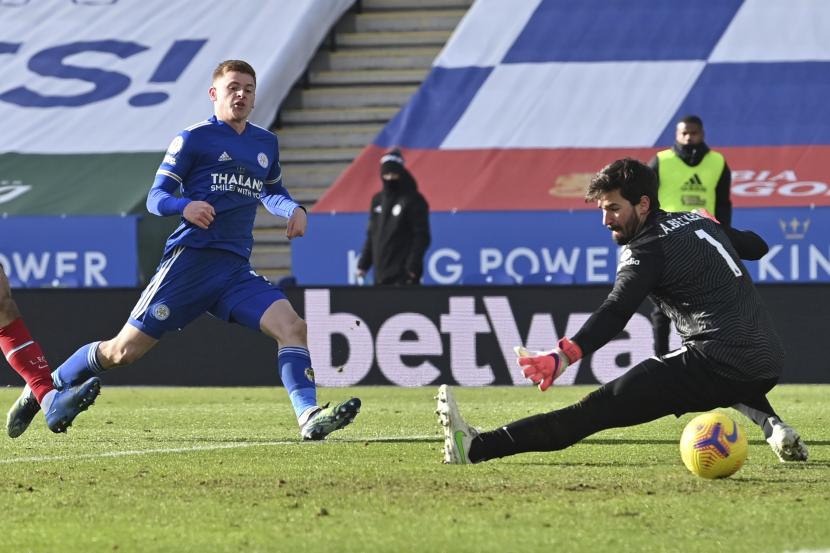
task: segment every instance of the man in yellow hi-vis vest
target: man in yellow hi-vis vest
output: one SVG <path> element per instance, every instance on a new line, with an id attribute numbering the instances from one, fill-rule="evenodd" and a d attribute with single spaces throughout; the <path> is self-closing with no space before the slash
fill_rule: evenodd
<path id="1" fill-rule="evenodd" d="M 672 148 L 658 152 L 649 165 L 657 173 L 659 182 L 658 196 L 661 209 L 670 212 L 685 212 L 701 209 L 711 212 L 722 225 L 731 226 L 732 206 L 730 197 L 731 173 L 723 155 L 710 149 L 704 141 L 704 131 L 702 119 L 695 115 L 688 115 L 679 120 L 676 127 L 675 143 Z M 669 352 L 670 320 L 656 305 L 651 314 L 654 333 L 655 354 L 662 355 Z"/>

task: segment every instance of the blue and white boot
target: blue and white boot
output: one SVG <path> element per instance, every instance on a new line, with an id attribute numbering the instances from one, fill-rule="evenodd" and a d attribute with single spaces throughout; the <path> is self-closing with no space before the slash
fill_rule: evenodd
<path id="1" fill-rule="evenodd" d="M 92 377 L 81 384 L 58 391 L 45 413 L 46 423 L 51 431 L 57 433 L 64 433 L 79 414 L 87 409 L 93 404 L 100 393 L 100 378 Z"/>

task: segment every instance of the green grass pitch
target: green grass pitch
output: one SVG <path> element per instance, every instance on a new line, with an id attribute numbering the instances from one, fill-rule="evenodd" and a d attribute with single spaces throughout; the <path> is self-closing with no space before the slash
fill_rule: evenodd
<path id="1" fill-rule="evenodd" d="M 678 443 L 683 426 L 692 416 L 663 418 L 648 425 L 602 432 L 563 452 L 520 455 L 475 466 L 443 466 L 433 388 L 374 387 L 320 390 L 321 400 L 339 400 L 350 394 L 363 398 L 363 408 L 355 423 L 322 443 L 302 443 L 283 389 L 253 388 L 105 388 L 95 406 L 79 417 L 67 435 L 51 435 L 40 414 L 29 431 L 19 439 L 0 438 L 0 551 L 123 552 L 337 552 L 401 551 L 690 552 L 769 552 L 830 550 L 830 386 L 779 386 L 770 395 L 773 405 L 803 435 L 812 453 L 809 463 L 779 464 L 757 428 L 732 411 L 750 436 L 749 461 L 733 478 L 710 482 L 689 474 L 679 458 Z M 585 394 L 589 387 L 555 388 L 543 394 L 532 388 L 454 388 L 463 414 L 471 424 L 487 429 L 532 414 L 565 406 Z M 0 405 L 10 405 L 19 390 L 0 389 Z"/>

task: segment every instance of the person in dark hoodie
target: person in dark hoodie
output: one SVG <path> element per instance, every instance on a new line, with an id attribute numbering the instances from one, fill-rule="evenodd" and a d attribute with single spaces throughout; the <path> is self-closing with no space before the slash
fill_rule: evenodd
<path id="1" fill-rule="evenodd" d="M 385 153 L 381 159 L 381 172 L 382 190 L 373 196 L 370 208 L 367 236 L 358 263 L 357 277 L 363 278 L 369 269 L 374 266 L 374 283 L 380 285 L 410 285 L 419 283 L 423 272 L 423 258 L 431 240 L 429 224 L 429 207 L 424 197 L 418 192 L 416 182 L 404 165 L 404 159 L 399 149 L 395 148 Z"/>
<path id="2" fill-rule="evenodd" d="M 668 212 L 685 212 L 704 210 L 712 214 L 723 226 L 731 226 L 732 206 L 730 197 L 731 171 L 721 153 L 711 150 L 704 141 L 704 131 L 702 119 L 696 115 L 687 115 L 679 120 L 676 126 L 675 143 L 672 148 L 658 152 L 649 165 L 657 174 L 659 183 L 658 195 L 661 208 Z M 650 314 L 653 326 L 655 353 L 660 356 L 669 352 L 670 319 L 656 305 Z"/>

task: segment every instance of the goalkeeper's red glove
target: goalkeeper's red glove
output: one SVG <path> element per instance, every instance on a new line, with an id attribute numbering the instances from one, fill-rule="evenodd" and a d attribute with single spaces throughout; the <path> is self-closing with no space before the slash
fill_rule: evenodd
<path id="1" fill-rule="evenodd" d="M 538 386 L 540 391 L 546 391 L 571 363 L 578 361 L 583 355 L 578 345 L 564 337 L 559 342 L 558 347 L 548 351 L 530 351 L 521 346 L 517 346 L 513 349 L 518 357 L 517 361 L 522 370 L 522 375 Z"/>

